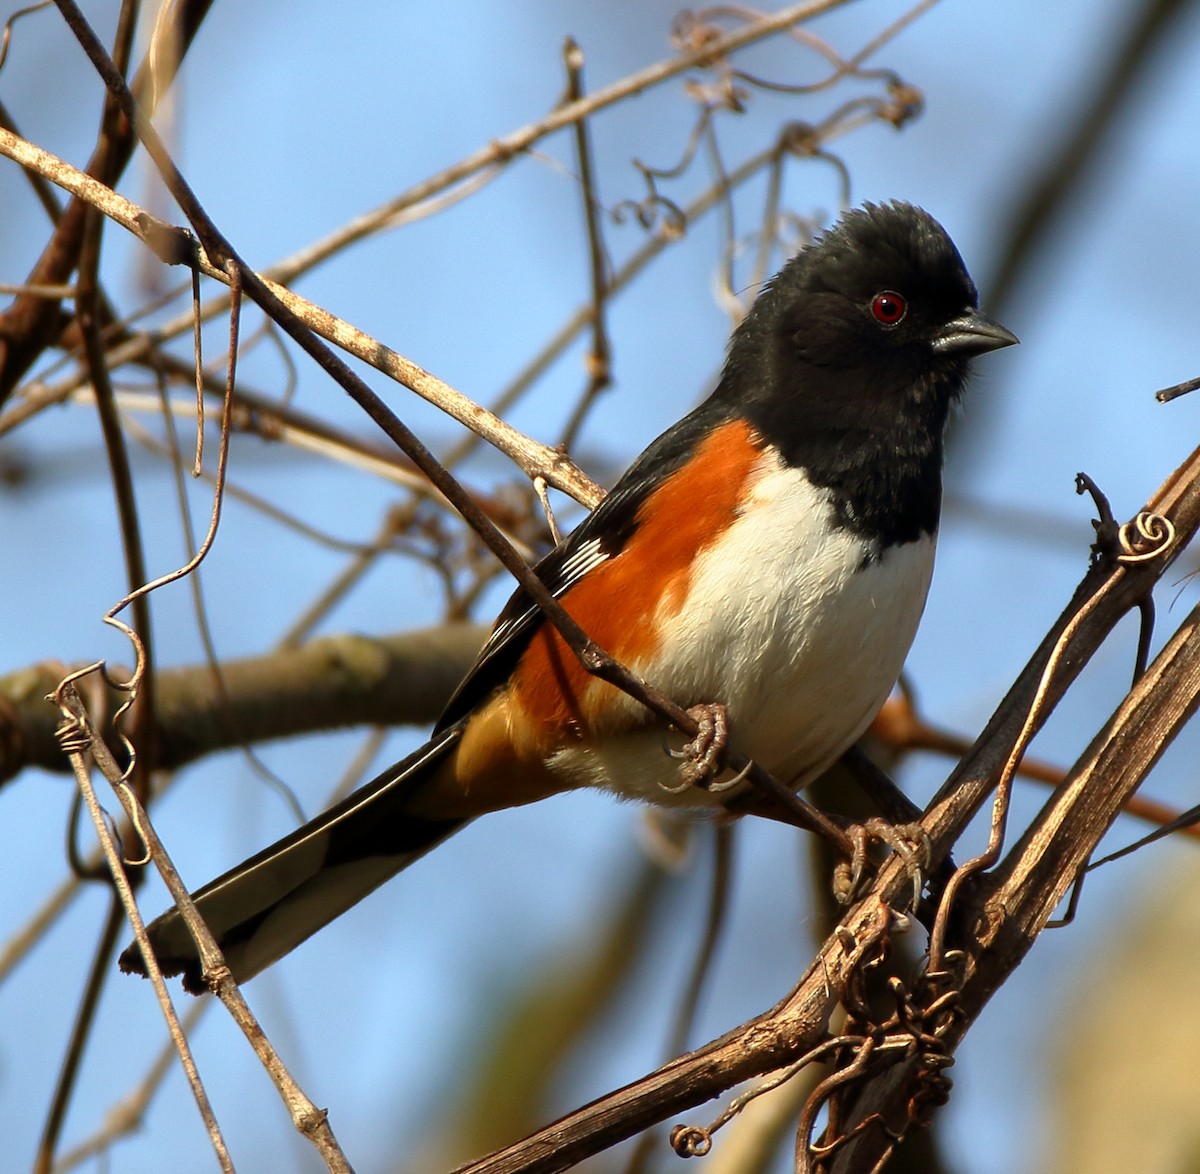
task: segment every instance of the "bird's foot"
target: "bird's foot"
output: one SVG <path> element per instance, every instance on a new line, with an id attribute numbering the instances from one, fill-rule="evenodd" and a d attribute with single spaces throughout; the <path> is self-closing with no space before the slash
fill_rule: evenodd
<path id="1" fill-rule="evenodd" d="M 686 711 L 697 723 L 698 728 L 695 737 L 682 748 L 681 755 L 684 763 L 681 769 L 681 777 L 688 785 L 703 786 L 714 780 L 721 770 L 722 756 L 728 742 L 728 720 L 726 707 L 720 703 L 694 705 Z"/>
<path id="2" fill-rule="evenodd" d="M 918 903 L 930 864 L 931 847 L 928 835 L 919 823 L 892 824 L 878 817 L 872 817 L 863 823 L 854 825 L 847 829 L 853 846 L 853 855 L 849 861 L 842 862 L 835 873 L 834 892 L 839 903 L 846 905 L 851 903 L 857 894 L 868 862 L 870 846 L 874 843 L 881 843 L 892 850 L 901 860 L 913 884 L 913 906 Z"/>
<path id="3" fill-rule="evenodd" d="M 681 750 L 667 750 L 670 756 L 682 761 L 679 786 L 669 788 L 672 792 L 685 790 L 694 786 L 708 788 L 722 769 L 722 757 L 728 742 L 728 720 L 726 707 L 718 702 L 691 706 L 686 712 L 697 724 L 697 733 Z"/>

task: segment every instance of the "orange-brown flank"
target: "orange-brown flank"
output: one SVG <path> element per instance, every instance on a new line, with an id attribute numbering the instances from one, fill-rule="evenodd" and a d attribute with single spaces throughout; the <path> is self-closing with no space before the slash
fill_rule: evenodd
<path id="1" fill-rule="evenodd" d="M 636 528 L 619 555 L 593 570 L 563 596 L 564 607 L 600 646 L 628 666 L 652 658 L 660 642 L 654 621 L 679 609 L 687 597 L 695 555 L 718 540 L 736 516 L 751 471 L 762 454 L 749 424 L 735 421 L 716 430 L 700 444 L 692 458 L 642 503 Z M 545 623 L 516 667 L 511 684 L 514 703 L 530 726 L 533 739 L 543 755 L 558 745 L 586 739 L 593 730 L 605 730 L 604 714 L 618 690 L 590 676 L 551 624 Z"/>
<path id="2" fill-rule="evenodd" d="M 699 445 L 691 460 L 643 501 L 636 528 L 618 555 L 595 568 L 562 596 L 563 605 L 595 642 L 628 666 L 651 659 L 660 643 L 654 620 L 678 610 L 686 600 L 695 556 L 716 541 L 737 516 L 752 471 L 761 456 L 761 447 L 748 423 L 734 422 L 717 429 Z M 649 712 L 631 720 L 629 709 L 612 706 L 619 690 L 590 676 L 548 621 L 533 638 L 507 684 L 473 714 L 453 755 L 414 799 L 413 809 L 425 815 L 465 817 L 541 799 L 569 785 L 546 768 L 545 761 L 558 749 L 653 720 Z"/>

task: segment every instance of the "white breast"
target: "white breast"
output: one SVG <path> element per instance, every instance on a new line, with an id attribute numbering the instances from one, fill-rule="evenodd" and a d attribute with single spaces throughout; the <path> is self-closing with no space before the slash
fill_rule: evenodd
<path id="1" fill-rule="evenodd" d="M 721 702 L 728 706 L 732 744 L 783 780 L 805 784 L 822 771 L 859 737 L 884 701 L 900 673 L 922 613 L 932 573 L 934 546 L 932 537 L 874 553 L 869 543 L 843 528 L 835 528 L 827 493 L 813 486 L 804 474 L 768 457 L 752 484 L 746 510 L 720 541 L 701 554 L 681 610 L 664 625 L 670 635 L 653 659 L 631 667 L 685 707 L 703 702 Z M 609 743 L 603 750 L 562 750 L 551 763 L 579 785 L 599 786 L 653 802 L 691 805 L 712 801 L 696 788 L 675 797 L 663 789 L 678 784 L 679 763 L 665 752 L 663 732 L 651 731 Z M 677 747 L 684 739 L 672 734 L 669 741 Z"/>

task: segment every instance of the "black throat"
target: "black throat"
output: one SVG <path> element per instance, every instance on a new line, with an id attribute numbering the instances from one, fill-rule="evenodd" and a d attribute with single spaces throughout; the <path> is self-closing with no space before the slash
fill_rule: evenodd
<path id="1" fill-rule="evenodd" d="M 962 380 L 956 372 L 939 376 L 927 371 L 894 389 L 853 386 L 856 374 L 868 379 L 872 373 L 842 370 L 823 388 L 821 379 L 808 376 L 802 397 L 770 394 L 752 398 L 745 411 L 753 426 L 777 451 L 788 466 L 803 469 L 813 484 L 828 491 L 836 524 L 871 543 L 873 554 L 935 534 L 941 506 L 945 422 Z"/>

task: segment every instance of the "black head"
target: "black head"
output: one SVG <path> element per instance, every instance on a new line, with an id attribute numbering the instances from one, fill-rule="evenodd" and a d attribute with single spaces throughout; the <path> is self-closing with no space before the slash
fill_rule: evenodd
<path id="1" fill-rule="evenodd" d="M 906 394 L 914 382 L 939 385 L 937 390 L 951 398 L 960 393 L 970 357 L 1017 342 L 1016 336 L 979 313 L 977 292 L 958 251 L 943 228 L 923 210 L 902 202 L 848 211 L 834 227 L 790 260 L 765 288 L 731 342 L 727 373 L 745 386 L 752 380 L 781 394 L 806 394 L 806 385 L 822 386 L 821 371 L 870 372 L 872 377 L 858 388 L 861 395 Z M 828 386 L 835 399 L 844 398 L 857 382 L 842 380 Z"/>
<path id="2" fill-rule="evenodd" d="M 943 430 L 951 404 L 962 393 L 972 357 L 1017 342 L 1014 335 L 979 312 L 977 292 L 954 245 L 942 227 L 923 210 L 902 202 L 851 210 L 829 231 L 790 260 L 765 288 L 732 339 L 725 373 L 715 398 L 744 412 L 790 463 L 805 465 L 821 483 L 838 489 L 867 477 L 882 481 L 875 496 L 904 495 L 917 479 L 933 485 L 932 523 L 928 503 L 919 512 L 918 531 L 933 529 L 939 497 Z"/>

